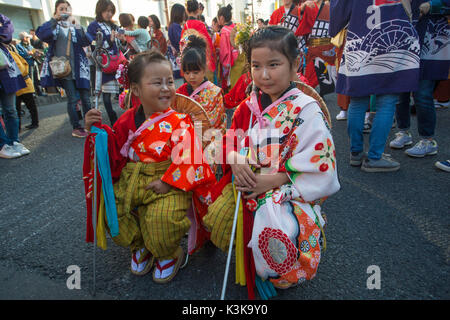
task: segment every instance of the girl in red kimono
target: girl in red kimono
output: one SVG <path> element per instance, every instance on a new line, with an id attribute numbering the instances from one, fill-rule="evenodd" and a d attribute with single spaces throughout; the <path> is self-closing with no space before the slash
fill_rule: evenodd
<path id="1" fill-rule="evenodd" d="M 102 123 L 101 111 L 93 109 L 86 114 L 86 127 L 89 132 L 95 123 L 108 134 L 108 148 L 119 231 L 117 235 L 111 235 L 113 240 L 117 245 L 131 248 L 131 273 L 138 275 L 149 273 L 156 259 L 153 280 L 158 283 L 165 283 L 173 279 L 181 266 L 184 255 L 180 242 L 190 227 L 187 211 L 192 202 L 192 196 L 207 198 L 208 183 L 216 181 L 208 164 L 203 162 L 201 144 L 194 132 L 192 121 L 188 115 L 175 112 L 170 107 L 175 94 L 175 89 L 171 65 L 160 52 L 153 50 L 137 54 L 129 65 L 128 74 L 131 89 L 141 102 L 140 106 L 127 110 L 118 120 L 112 129 Z M 84 176 L 88 176 L 92 169 L 91 160 L 91 143 L 87 140 L 85 148 Z M 90 188 L 85 181 L 86 194 Z M 88 208 L 92 205 L 87 195 Z"/>
<path id="2" fill-rule="evenodd" d="M 189 41 L 184 50 L 181 59 L 181 67 L 186 83 L 181 86 L 176 92 L 189 97 L 199 103 L 206 111 L 210 120 L 211 128 L 221 131 L 221 136 L 225 135 L 226 127 L 226 116 L 221 88 L 215 85 L 206 78 L 206 44 L 203 39 L 195 36 L 189 36 Z M 213 164 L 212 160 L 218 147 L 214 140 L 216 132 L 210 132 L 212 139 L 208 146 L 205 147 L 205 153 L 209 163 Z M 212 168 L 215 173 L 216 168 L 214 165 Z"/>

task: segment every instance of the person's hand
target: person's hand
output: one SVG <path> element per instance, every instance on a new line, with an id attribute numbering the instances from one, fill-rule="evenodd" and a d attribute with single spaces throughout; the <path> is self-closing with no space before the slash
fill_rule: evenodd
<path id="1" fill-rule="evenodd" d="M 169 192 L 171 188 L 172 187 L 168 184 L 159 179 L 152 182 L 146 187 L 145 186 L 145 190 L 153 190 L 155 193 L 160 194 L 165 194 Z"/>
<path id="2" fill-rule="evenodd" d="M 241 187 L 252 188 L 256 187 L 257 182 L 255 173 L 252 170 L 249 163 L 248 158 L 233 151 L 228 156 L 228 163 L 230 164 L 235 180 L 234 182 L 236 186 Z M 258 164 L 253 166 L 259 168 Z"/>
<path id="3" fill-rule="evenodd" d="M 115 37 L 116 39 L 117 32 L 113 30 L 112 30 L 110 39 L 112 43 L 113 41 L 114 43 Z"/>
<path id="4" fill-rule="evenodd" d="M 81 28 L 81 26 L 79 22 L 74 16 L 70 16 L 68 19 L 68 22 L 72 25 L 76 27 L 74 28 Z"/>
<path id="5" fill-rule="evenodd" d="M 430 2 L 424 2 L 426 3 L 422 3 L 419 7 L 420 12 L 420 16 L 422 16 L 428 14 L 431 8 Z"/>
<path id="6" fill-rule="evenodd" d="M 102 119 L 102 115 L 100 110 L 94 109 L 92 109 L 88 111 L 85 116 L 85 128 L 89 133 L 91 128 L 94 123 L 100 123 L 101 125 Z"/>
<path id="7" fill-rule="evenodd" d="M 254 188 L 240 187 L 236 187 L 236 190 L 244 193 L 244 198 L 247 199 L 254 199 L 261 194 L 266 193 L 266 192 L 279 187 L 289 182 L 289 179 L 286 173 L 277 173 L 273 174 L 256 174 L 256 185 Z M 246 195 L 245 193 L 250 193 Z"/>

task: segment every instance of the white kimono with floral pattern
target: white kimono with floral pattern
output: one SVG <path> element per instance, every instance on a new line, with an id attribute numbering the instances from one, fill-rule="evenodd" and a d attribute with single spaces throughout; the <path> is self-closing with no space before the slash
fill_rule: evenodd
<path id="1" fill-rule="evenodd" d="M 265 193 L 252 202 L 247 201 L 247 205 L 256 209 L 252 237 L 248 245 L 252 249 L 257 274 L 263 279 L 269 278 L 271 282 L 280 286 L 296 284 L 313 278 L 316 274 L 321 254 L 320 242 L 325 222 L 322 216 L 319 203 L 327 197 L 337 192 L 340 188 L 337 172 L 334 143 L 329 126 L 317 102 L 305 94 L 298 92 L 263 113 L 267 125 L 265 129 L 269 129 L 269 136 L 262 131 L 257 122 L 249 131 L 249 136 L 255 148 L 259 160 L 262 164 L 264 158 L 278 159 L 278 165 L 286 170 L 291 182 L 276 189 Z M 275 152 L 279 142 L 279 153 Z"/>

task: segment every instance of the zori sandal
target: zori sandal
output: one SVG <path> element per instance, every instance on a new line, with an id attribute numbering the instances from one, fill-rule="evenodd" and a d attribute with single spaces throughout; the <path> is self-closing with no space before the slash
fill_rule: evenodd
<path id="1" fill-rule="evenodd" d="M 170 282 L 175 276 L 177 274 L 184 259 L 184 252 L 182 248 L 178 247 L 176 254 L 177 254 L 177 258 L 170 260 L 159 261 L 159 260 L 156 261 L 155 266 L 153 273 L 153 278 L 154 282 L 158 283 L 163 284 Z M 163 271 L 171 268 L 172 266 L 173 268 L 172 272 L 168 276 L 162 277 Z"/>
<path id="2" fill-rule="evenodd" d="M 145 248 L 144 248 L 132 253 L 131 265 L 130 268 L 132 273 L 135 275 L 142 276 L 150 272 L 152 267 L 154 263 L 154 258 L 151 253 Z"/>

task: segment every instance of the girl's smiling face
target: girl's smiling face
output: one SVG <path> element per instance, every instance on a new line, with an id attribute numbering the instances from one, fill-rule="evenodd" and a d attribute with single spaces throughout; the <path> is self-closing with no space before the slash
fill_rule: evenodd
<path id="1" fill-rule="evenodd" d="M 272 102 L 276 101 L 290 85 L 291 79 L 293 79 L 297 69 L 298 69 L 298 63 L 291 65 L 287 57 L 280 52 L 269 48 L 270 47 L 260 47 L 252 49 L 251 54 L 251 71 L 254 82 L 257 87 L 270 96 Z"/>
<path id="2" fill-rule="evenodd" d="M 145 69 L 139 83 L 132 83 L 132 88 L 133 92 L 141 101 L 146 117 L 149 117 L 152 113 L 165 111 L 166 109 L 170 107 L 175 95 L 175 87 L 171 65 L 167 60 L 163 62 L 153 62 L 148 64 Z"/>

